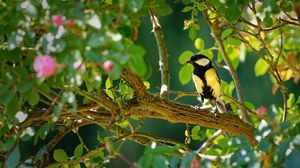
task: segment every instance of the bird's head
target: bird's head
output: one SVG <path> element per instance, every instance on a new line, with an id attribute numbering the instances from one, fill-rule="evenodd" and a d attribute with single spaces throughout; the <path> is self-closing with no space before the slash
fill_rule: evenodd
<path id="1" fill-rule="evenodd" d="M 207 57 L 203 55 L 199 54 L 192 56 L 189 61 L 186 62 L 189 63 L 190 63 L 195 66 L 196 65 L 203 67 L 207 66 L 207 65 L 211 64 L 211 60 Z"/>

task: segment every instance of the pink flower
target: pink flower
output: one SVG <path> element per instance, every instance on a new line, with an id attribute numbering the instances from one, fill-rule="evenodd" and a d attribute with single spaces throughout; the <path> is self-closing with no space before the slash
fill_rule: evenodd
<path id="1" fill-rule="evenodd" d="M 34 69 L 37 73 L 37 77 L 40 78 L 44 77 L 46 78 L 54 74 L 55 73 L 56 59 L 48 55 L 40 55 L 36 57 L 34 61 L 34 66 L 33 64 Z"/>
<path id="2" fill-rule="evenodd" d="M 193 159 L 191 162 L 191 166 L 189 167 L 194 168 L 199 168 L 200 167 L 200 163 L 197 159 Z"/>
<path id="3" fill-rule="evenodd" d="M 60 15 L 55 15 L 53 16 L 52 17 L 52 22 L 55 26 L 59 26 L 64 24 L 64 20 L 62 16 Z"/>
<path id="4" fill-rule="evenodd" d="M 256 110 L 257 112 L 258 119 L 259 118 L 263 118 L 266 114 L 267 116 L 267 111 L 266 107 L 262 106 L 260 107 Z"/>
<path id="5" fill-rule="evenodd" d="M 103 63 L 103 68 L 105 72 L 108 72 L 112 70 L 113 68 L 114 63 L 110 60 L 108 60 Z"/>
<path id="6" fill-rule="evenodd" d="M 73 63 L 73 68 L 75 69 L 79 69 L 82 65 L 82 61 L 81 60 L 77 60 L 77 61 Z"/>

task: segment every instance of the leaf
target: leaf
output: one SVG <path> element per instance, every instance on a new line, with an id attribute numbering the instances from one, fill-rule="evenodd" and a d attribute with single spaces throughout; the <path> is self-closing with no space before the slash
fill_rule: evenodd
<path id="1" fill-rule="evenodd" d="M 153 164 L 152 166 L 155 168 L 166 168 L 168 167 L 167 163 L 168 164 L 166 157 L 165 157 L 161 155 L 154 155 Z"/>
<path id="2" fill-rule="evenodd" d="M 232 29 L 226 29 L 222 32 L 221 37 L 223 39 L 230 35 L 233 31 Z"/>
<path id="3" fill-rule="evenodd" d="M 172 10 L 171 6 L 168 5 L 164 3 L 162 4 L 157 5 L 159 6 L 156 11 L 158 15 L 163 16 L 165 16 L 171 14 L 173 12 L 173 8 Z"/>
<path id="4" fill-rule="evenodd" d="M 203 50 L 205 48 L 205 44 L 203 40 L 204 39 L 198 38 L 197 38 L 194 43 L 195 48 L 199 50 Z"/>
<path id="5" fill-rule="evenodd" d="M 243 42 L 240 46 L 239 56 L 239 60 L 242 62 L 244 62 L 246 58 L 247 52 L 247 50 L 244 43 Z"/>
<path id="6" fill-rule="evenodd" d="M 194 157 L 195 157 L 197 153 L 194 151 L 187 153 L 182 160 L 180 167 L 184 167 L 185 168 L 186 167 L 190 167 L 191 164 L 190 163 Z"/>
<path id="7" fill-rule="evenodd" d="M 30 81 L 24 81 L 26 82 L 22 82 L 19 86 L 18 84 L 18 88 L 17 88 L 19 92 L 24 93 L 28 92 L 31 88 L 32 86 L 32 82 Z"/>
<path id="8" fill-rule="evenodd" d="M 65 162 L 68 161 L 68 157 L 66 153 L 63 149 L 58 149 L 54 151 L 53 156 L 54 160 L 61 163 L 61 162 Z"/>
<path id="9" fill-rule="evenodd" d="M 10 117 L 14 117 L 15 115 L 19 110 L 18 100 L 16 96 L 8 103 L 6 110 L 7 115 Z"/>
<path id="10" fill-rule="evenodd" d="M 137 74 L 142 77 L 142 76 L 146 75 L 147 71 L 147 65 L 143 57 L 142 57 L 138 55 L 134 55 L 136 56 L 132 56 L 130 59 L 130 69 Z"/>
<path id="11" fill-rule="evenodd" d="M 196 31 L 192 26 L 189 30 L 189 37 L 192 41 L 193 40 L 195 39 L 197 34 L 196 35 Z"/>
<path id="12" fill-rule="evenodd" d="M 202 2 L 197 5 L 197 9 L 200 11 L 204 11 L 202 10 L 206 9 L 206 5 L 205 2 Z"/>
<path id="13" fill-rule="evenodd" d="M 17 166 L 19 162 L 21 154 L 20 156 L 20 153 L 19 146 L 17 145 L 14 149 L 9 155 L 6 161 L 6 167 L 11 168 L 13 168 Z"/>
<path id="14" fill-rule="evenodd" d="M 237 2 L 234 1 L 234 2 L 229 5 L 228 4 L 228 8 L 225 14 L 226 19 L 230 22 L 233 22 L 240 17 L 241 13 L 240 8 Z"/>
<path id="15" fill-rule="evenodd" d="M 39 101 L 40 98 L 38 93 L 37 93 L 36 89 L 32 88 L 28 93 L 26 98 L 27 98 L 28 101 L 31 106 L 35 106 Z"/>
<path id="16" fill-rule="evenodd" d="M 182 84 L 184 84 L 182 85 L 186 84 L 191 80 L 192 76 L 193 66 L 191 64 L 187 64 L 185 65 L 180 69 L 179 74 L 179 79 L 181 83 Z"/>
<path id="17" fill-rule="evenodd" d="M 299 165 L 300 151 L 298 149 L 294 149 L 287 157 L 285 161 L 285 167 L 291 168 L 295 168 L 299 167 Z"/>
<path id="18" fill-rule="evenodd" d="M 74 151 L 74 156 L 78 159 L 82 156 L 83 152 L 83 144 L 78 144 L 80 145 L 77 145 Z"/>
<path id="19" fill-rule="evenodd" d="M 182 64 L 186 64 L 186 62 L 190 60 L 190 59 L 193 55 L 193 52 L 189 51 L 184 51 L 179 57 L 179 63 Z"/>
<path id="20" fill-rule="evenodd" d="M 261 58 L 259 58 L 255 65 L 255 75 L 258 76 L 264 75 L 268 70 L 269 68 L 269 64 Z"/>
<path id="21" fill-rule="evenodd" d="M 191 6 L 188 6 L 184 7 L 184 9 L 180 12 L 187 12 L 192 10 L 194 8 Z"/>
<path id="22" fill-rule="evenodd" d="M 200 53 L 208 57 L 208 58 L 212 60 L 214 56 L 214 55 L 211 49 L 207 49 L 200 52 Z"/>
<path id="23" fill-rule="evenodd" d="M 114 99 L 114 96 L 112 91 L 113 87 L 113 81 L 110 77 L 108 78 L 107 79 L 105 83 L 105 86 L 106 90 L 105 91 L 108 96 L 113 99 Z"/>

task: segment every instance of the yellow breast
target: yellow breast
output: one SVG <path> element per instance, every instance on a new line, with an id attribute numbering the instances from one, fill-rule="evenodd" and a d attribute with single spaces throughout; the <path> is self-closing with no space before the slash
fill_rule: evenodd
<path id="1" fill-rule="evenodd" d="M 196 75 L 193 74 L 192 78 L 194 82 L 196 89 L 199 94 L 202 94 L 203 92 L 203 88 L 204 84 L 202 80 Z"/>
<path id="2" fill-rule="evenodd" d="M 205 73 L 205 77 L 207 84 L 207 86 L 210 86 L 213 90 L 213 92 L 212 93 L 215 98 L 219 98 L 220 97 L 220 93 L 221 87 L 219 81 L 219 79 L 215 70 L 215 69 L 212 68 L 208 70 Z"/>

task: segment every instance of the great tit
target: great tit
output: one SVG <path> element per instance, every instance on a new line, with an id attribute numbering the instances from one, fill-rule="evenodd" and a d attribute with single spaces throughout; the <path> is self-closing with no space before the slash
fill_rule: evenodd
<path id="1" fill-rule="evenodd" d="M 200 94 L 202 103 L 204 99 L 208 99 L 213 101 L 216 105 L 217 103 L 218 98 L 219 100 L 221 90 L 220 81 L 220 79 L 217 73 L 217 72 L 213 66 L 211 60 L 206 56 L 199 54 L 192 56 L 189 61 L 186 62 L 192 64 L 194 68 L 192 78 L 197 91 Z"/>

